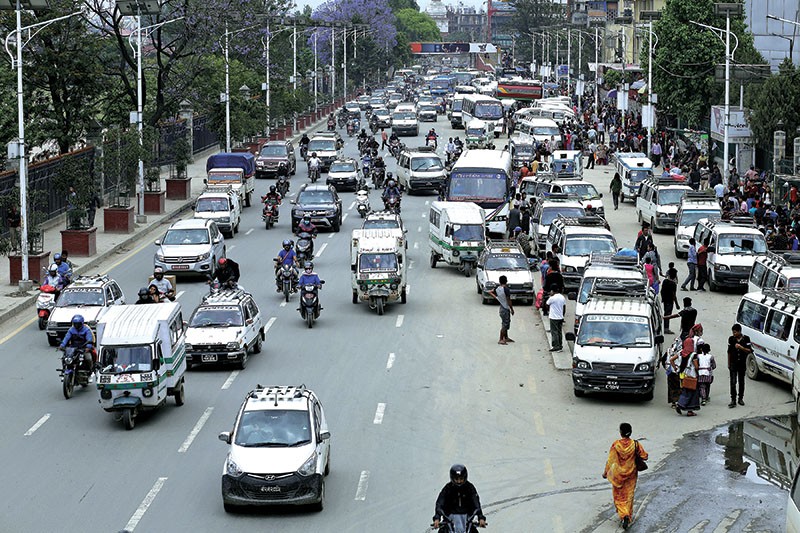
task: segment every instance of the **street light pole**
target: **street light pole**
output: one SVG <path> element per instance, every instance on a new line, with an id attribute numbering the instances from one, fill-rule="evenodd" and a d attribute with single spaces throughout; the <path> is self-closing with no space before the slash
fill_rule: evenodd
<path id="1" fill-rule="evenodd" d="M 347 97 L 347 56 L 346 52 L 347 46 L 347 29 L 344 29 L 343 34 L 343 97 L 346 101 Z"/>
<path id="2" fill-rule="evenodd" d="M 315 112 L 318 112 L 318 84 L 317 80 L 318 74 L 318 68 L 317 31 L 315 31 L 313 36 L 314 54 L 314 67 L 313 88 L 314 92 Z"/>
<path id="3" fill-rule="evenodd" d="M 271 101 L 270 78 L 270 47 L 271 35 L 269 22 L 267 22 L 266 30 L 267 32 L 267 36 L 262 38 L 262 43 L 265 49 L 266 70 L 265 85 L 265 102 L 266 124 L 265 130 L 266 136 L 269 140 L 270 132 L 270 109 Z"/>
<path id="4" fill-rule="evenodd" d="M 230 117 L 230 90 L 229 67 L 229 39 L 228 24 L 226 19 L 225 26 L 225 35 L 224 33 L 225 41 L 224 50 L 225 72 L 225 106 L 226 115 L 225 113 L 226 136 L 226 152 L 231 152 Z"/>
<path id="5" fill-rule="evenodd" d="M 292 76 L 293 84 L 293 90 L 296 97 L 297 85 L 297 37 L 296 20 L 293 24 L 293 78 Z M 292 131 L 294 135 L 297 131 L 297 113 L 296 110 L 293 114 L 293 126 Z"/>
<path id="6" fill-rule="evenodd" d="M 595 51 L 595 112 L 599 118 L 600 115 L 599 106 L 599 53 L 600 45 L 598 29 L 599 28 L 595 27 L 595 44 L 596 42 Z"/>

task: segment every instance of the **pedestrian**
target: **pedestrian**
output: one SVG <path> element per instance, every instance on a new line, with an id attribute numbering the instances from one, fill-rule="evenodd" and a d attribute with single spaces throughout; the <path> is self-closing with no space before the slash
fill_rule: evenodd
<path id="1" fill-rule="evenodd" d="M 514 202 L 511 208 L 508 213 L 506 223 L 506 233 L 510 241 L 513 236 L 513 232 L 516 227 L 520 226 L 521 222 L 521 212 L 519 207 L 518 202 Z"/>
<path id="2" fill-rule="evenodd" d="M 660 165 L 662 153 L 662 149 L 661 145 L 657 139 L 653 144 L 651 148 L 651 157 L 654 168 Z"/>
<path id="3" fill-rule="evenodd" d="M 88 222 L 89 228 L 94 227 L 96 210 L 102 207 L 102 201 L 97 192 L 93 190 L 90 197 L 89 203 L 87 208 Z"/>
<path id="4" fill-rule="evenodd" d="M 6 217 L 6 224 L 9 231 L 9 236 L 11 248 L 14 252 L 20 249 L 20 233 L 21 217 L 16 205 L 11 205 Z"/>
<path id="5" fill-rule="evenodd" d="M 619 206 L 620 197 L 622 192 L 622 183 L 620 173 L 616 172 L 610 184 L 610 189 L 609 189 L 612 194 L 612 198 L 614 205 L 614 209 L 617 210 Z"/>
<path id="6" fill-rule="evenodd" d="M 589 153 L 588 158 L 587 169 L 591 169 L 595 168 L 596 157 L 596 153 L 597 147 L 594 141 L 591 141 L 588 147 Z"/>
<path id="7" fill-rule="evenodd" d="M 603 475 L 612 485 L 612 495 L 617 513 L 620 518 L 623 529 L 627 529 L 631 523 L 632 518 L 635 490 L 638 478 L 638 472 L 637 457 L 643 461 L 648 460 L 648 454 L 638 441 L 631 439 L 632 429 L 631 425 L 627 423 L 620 423 L 620 439 L 616 440 L 611 446 Z"/>
<path id="8" fill-rule="evenodd" d="M 677 372 L 680 378 L 680 395 L 675 406 L 676 414 L 681 415 L 683 409 L 687 410 L 687 416 L 696 416 L 695 411 L 700 409 L 700 404 L 698 388 L 698 374 L 699 364 L 696 352 L 695 336 L 702 335 L 702 326 L 698 324 L 691 328 L 690 334 L 684 341 L 681 352 L 674 354 L 670 360 L 673 372 Z"/>
<path id="9" fill-rule="evenodd" d="M 743 400 L 745 387 L 746 362 L 748 357 L 753 351 L 751 341 L 748 335 L 742 335 L 742 328 L 740 324 L 736 323 L 732 326 L 732 334 L 728 340 L 728 365 L 730 377 L 730 391 L 731 401 L 728 406 L 730 408 L 735 408 L 737 403 L 737 380 L 738 382 L 738 404 L 744 406 L 745 404 Z"/>
<path id="10" fill-rule="evenodd" d="M 716 367 L 716 362 L 714 356 L 710 353 L 711 349 L 710 344 L 704 342 L 697 347 L 699 368 L 698 366 L 698 385 L 701 405 L 705 405 L 710 399 L 710 388 L 713 381 L 713 372 Z"/>
<path id="11" fill-rule="evenodd" d="M 566 304 L 566 300 L 561 292 L 560 287 L 556 286 L 550 291 L 550 296 L 546 302 L 549 307 L 549 319 L 551 339 L 552 346 L 550 352 L 559 352 L 563 350 L 562 335 L 564 320 L 564 313 Z"/>
<path id="12" fill-rule="evenodd" d="M 653 242 L 649 242 L 647 246 L 647 250 L 644 257 L 646 258 L 650 258 L 655 270 L 656 285 L 663 271 L 659 253 L 657 248 Z"/>
<path id="13" fill-rule="evenodd" d="M 70 186 L 68 192 L 66 199 L 66 209 L 68 221 L 68 229 L 81 229 L 81 213 L 76 201 L 78 201 L 77 194 L 74 187 Z"/>
<path id="14" fill-rule="evenodd" d="M 683 300 L 684 309 L 672 314 L 665 316 L 664 319 L 680 318 L 681 322 L 681 331 L 680 335 L 682 339 L 685 339 L 688 335 L 697 318 L 697 310 L 692 307 L 692 299 L 688 297 L 684 297 Z"/>
<path id="15" fill-rule="evenodd" d="M 385 130 L 386 129 L 382 127 L 380 131 L 381 131 L 381 140 L 382 138 L 381 150 L 386 150 L 388 145 L 387 143 L 388 139 L 388 136 Z"/>
<path id="16" fill-rule="evenodd" d="M 686 291 L 686 286 L 688 282 L 691 291 L 695 291 L 694 285 L 696 278 L 696 273 L 698 261 L 697 260 L 697 253 L 696 242 L 694 238 L 689 238 L 689 245 L 687 263 L 689 273 L 687 277 L 681 285 L 681 290 Z"/>
<path id="17" fill-rule="evenodd" d="M 701 246 L 697 250 L 697 291 L 705 292 L 704 286 L 708 279 L 707 261 L 708 253 L 708 247 L 710 242 L 709 238 L 706 238 Z"/>
<path id="18" fill-rule="evenodd" d="M 661 298 L 663 306 L 663 313 L 664 317 L 663 321 L 665 334 L 675 334 L 669 329 L 670 321 L 668 317 L 672 315 L 673 308 L 680 310 L 680 306 L 677 299 L 677 270 L 672 267 L 667 270 L 666 277 L 661 284 Z"/>
<path id="19" fill-rule="evenodd" d="M 516 342 L 508 337 L 508 330 L 510 329 L 511 317 L 514 313 L 511 297 L 511 292 L 507 285 L 507 278 L 504 274 L 499 277 L 499 286 L 489 292 L 500 304 L 499 314 L 501 319 L 501 323 L 500 336 L 498 344 L 505 345 L 510 342 Z"/>
<path id="20" fill-rule="evenodd" d="M 541 283 L 544 288 L 545 285 L 546 276 L 550 269 L 549 263 L 553 258 L 553 254 L 551 251 L 547 251 L 545 259 L 540 263 L 539 268 L 541 276 Z"/>
<path id="21" fill-rule="evenodd" d="M 643 262 L 644 260 L 644 256 L 648 250 L 650 245 L 654 244 L 650 230 L 650 225 L 647 223 L 643 223 L 641 231 L 636 240 L 634 247 L 638 254 L 639 260 Z"/>

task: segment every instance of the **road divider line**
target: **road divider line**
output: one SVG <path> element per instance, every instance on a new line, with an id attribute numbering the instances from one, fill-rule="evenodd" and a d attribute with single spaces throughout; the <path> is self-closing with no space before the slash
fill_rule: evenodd
<path id="1" fill-rule="evenodd" d="M 235 244 L 232 244 L 226 248 L 229 250 L 233 250 L 236 246 Z"/>
<path id="2" fill-rule="evenodd" d="M 533 418 L 535 427 L 537 434 L 541 436 L 545 435 L 542 417 L 539 412 L 533 412 Z"/>
<path id="3" fill-rule="evenodd" d="M 391 369 L 394 363 L 396 357 L 394 352 L 390 353 L 387 360 L 386 367 L 387 370 Z"/>
<path id="4" fill-rule="evenodd" d="M 425 213 L 422 213 L 421 216 L 421 218 L 426 218 L 426 216 L 429 216 Z"/>
<path id="5" fill-rule="evenodd" d="M 561 515 L 555 515 L 552 519 L 554 533 L 563 533 L 564 531 L 563 521 Z"/>
<path id="6" fill-rule="evenodd" d="M 411 269 L 413 268 L 414 264 L 414 260 L 409 260 L 409 264 L 408 268 Z"/>
<path id="7" fill-rule="evenodd" d="M 361 472 L 356 493 L 354 500 L 358 501 L 365 501 L 366 495 L 370 473 L 367 469 Z"/>
<path id="8" fill-rule="evenodd" d="M 285 300 L 280 303 L 279 307 L 286 307 L 287 303 Z"/>
<path id="9" fill-rule="evenodd" d="M 178 450 L 178 453 L 185 453 L 189 448 L 205 424 L 212 413 L 215 407 L 207 407 L 202 415 L 183 443 Z"/>
<path id="10" fill-rule="evenodd" d="M 430 204 L 430 201 L 428 200 L 426 200 L 425 203 L 426 206 Z"/>
<path id="11" fill-rule="evenodd" d="M 373 422 L 374 424 L 378 425 L 382 424 L 384 416 L 386 405 L 385 403 L 378 403 Z"/>
<path id="12" fill-rule="evenodd" d="M 254 228 L 252 228 L 248 229 L 245 233 L 245 235 L 250 235 L 254 230 Z"/>
<path id="13" fill-rule="evenodd" d="M 51 415 L 49 412 L 40 418 L 33 426 L 24 433 L 24 436 L 29 436 L 31 435 L 47 422 Z"/>
<path id="14" fill-rule="evenodd" d="M 38 317 L 34 317 L 30 319 L 21 325 L 16 329 L 1 339 L 0 340 L 0 345 L 4 344 L 7 341 L 16 335 L 20 332 L 25 329 L 38 320 Z"/>
<path id="15" fill-rule="evenodd" d="M 406 295 L 410 294 L 411 289 L 411 285 L 409 282 L 406 286 Z"/>
<path id="16" fill-rule="evenodd" d="M 335 233 L 330 233 L 328 237 L 328 239 L 332 239 L 335 235 Z"/>
<path id="17" fill-rule="evenodd" d="M 133 532 L 150 506 L 153 502 L 167 480 L 167 477 L 159 477 L 132 516 L 126 525 L 124 529 L 129 532 Z"/>
<path id="18" fill-rule="evenodd" d="M 315 258 L 319 258 L 327 247 L 328 245 L 328 243 L 323 243 L 322 245 L 315 255 Z"/>
<path id="19" fill-rule="evenodd" d="M 175 298 L 178 299 L 186 292 L 184 291 L 180 291 L 176 294 Z"/>
<path id="20" fill-rule="evenodd" d="M 422 229 L 422 228 L 420 225 L 417 230 L 417 231 L 421 233 Z"/>
<path id="21" fill-rule="evenodd" d="M 402 325 L 404 320 L 404 316 L 405 315 L 401 314 L 397 316 L 396 323 L 396 328 L 400 328 Z"/>
<path id="22" fill-rule="evenodd" d="M 414 242 L 413 247 L 415 249 L 419 249 L 419 244 L 418 242 Z"/>
<path id="23" fill-rule="evenodd" d="M 352 210 L 355 207 L 356 203 L 357 202 L 353 201 L 348 208 L 348 210 Z"/>
<path id="24" fill-rule="evenodd" d="M 537 385 L 534 377 L 530 376 L 528 380 L 528 387 L 531 393 L 532 394 L 536 394 L 537 390 Z"/>
<path id="25" fill-rule="evenodd" d="M 278 317 L 271 317 L 267 322 L 265 326 L 264 327 L 264 333 L 268 332 L 275 322 L 277 318 Z"/>
<path id="26" fill-rule="evenodd" d="M 350 213 L 345 213 L 342 218 L 342 222 L 344 222 L 344 220 L 346 220 L 349 214 Z"/>
<path id="27" fill-rule="evenodd" d="M 548 459 L 544 459 L 544 470 L 546 481 L 549 486 L 555 486 L 555 481 L 553 469 L 551 461 Z"/>
<path id="28" fill-rule="evenodd" d="M 232 384 L 241 371 L 239 370 L 233 370 L 221 387 L 221 390 L 225 390 L 229 389 Z"/>

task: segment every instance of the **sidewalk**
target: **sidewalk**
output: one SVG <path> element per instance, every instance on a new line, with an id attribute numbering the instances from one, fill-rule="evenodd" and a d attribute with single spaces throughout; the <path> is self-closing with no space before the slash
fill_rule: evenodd
<path id="1" fill-rule="evenodd" d="M 97 227 L 96 240 L 96 252 L 95 256 L 70 258 L 75 266 L 75 275 L 85 275 L 98 273 L 96 269 L 102 262 L 115 255 L 129 251 L 140 241 L 146 238 L 155 239 L 158 232 L 163 231 L 172 221 L 191 209 L 195 200 L 205 187 L 203 181 L 206 175 L 206 162 L 209 156 L 219 152 L 216 147 L 195 155 L 194 162 L 187 167 L 188 175 L 192 178 L 191 189 L 191 198 L 187 200 L 166 200 L 165 213 L 160 215 L 147 215 L 147 222 L 142 224 L 136 223 L 134 232 L 129 234 L 113 234 L 104 232 L 102 207 L 97 213 L 95 222 Z M 31 318 L 35 317 L 34 305 L 38 292 L 37 288 L 27 293 L 19 293 L 17 286 L 8 284 L 10 279 L 10 262 L 5 256 L 0 262 L 0 279 L 4 285 L 4 290 L 0 290 L 0 324 L 17 314 L 28 313 Z M 55 220 L 44 232 L 44 249 L 51 252 L 50 259 L 56 253 L 61 251 L 61 231 L 65 226 L 63 216 Z M 323 119 L 303 130 L 292 138 L 296 145 L 302 134 L 315 130 L 326 124 L 327 118 Z M 41 273 L 30 272 L 31 279 L 41 279 Z M 162 172 L 162 178 L 168 177 L 166 166 Z M 126 295 L 130 301 L 135 301 L 135 295 Z M 144 278 L 150 273 L 143 273 Z"/>

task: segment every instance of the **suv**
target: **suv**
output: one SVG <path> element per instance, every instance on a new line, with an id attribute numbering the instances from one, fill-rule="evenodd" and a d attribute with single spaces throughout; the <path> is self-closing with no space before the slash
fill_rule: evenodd
<path id="1" fill-rule="evenodd" d="M 565 289 L 577 289 L 589 258 L 592 253 L 613 253 L 617 251 L 616 241 L 607 224 L 603 218 L 595 216 L 571 217 L 558 216 L 551 224 L 546 243 L 547 248 L 551 249 L 554 244 L 561 251 L 557 254 L 560 260 Z"/>
<path id="2" fill-rule="evenodd" d="M 278 169 L 280 163 L 285 163 L 290 175 L 296 174 L 296 159 L 293 143 L 289 140 L 277 140 L 268 142 L 262 146 L 255 162 L 256 166 L 255 178 L 259 178 L 276 177 Z"/>
<path id="3" fill-rule="evenodd" d="M 225 186 L 207 186 L 194 203 L 194 218 L 214 220 L 221 232 L 231 238 L 239 231 L 241 212 L 241 207 L 239 195 L 229 184 Z"/>
<path id="4" fill-rule="evenodd" d="M 532 238 L 536 240 L 539 256 L 545 257 L 547 250 L 547 237 L 551 224 L 559 215 L 569 217 L 581 217 L 585 215 L 585 211 L 581 203 L 573 196 L 562 194 L 545 193 L 537 197 L 531 215 Z"/>
<path id="5" fill-rule="evenodd" d="M 550 193 L 561 193 L 569 195 L 578 199 L 582 206 L 589 212 L 590 208 L 593 212 L 599 216 L 604 217 L 603 194 L 598 192 L 595 186 L 587 181 L 572 179 L 566 180 L 555 180 L 550 182 Z"/>
<path id="6" fill-rule="evenodd" d="M 261 352 L 265 335 L 262 315 L 253 297 L 242 289 L 213 291 L 204 297 L 192 315 L 186 330 L 186 346 L 187 368 L 201 364 L 234 363 L 244 370 L 250 352 L 257 354 Z"/>
<path id="7" fill-rule="evenodd" d="M 72 317 L 76 314 L 82 314 L 86 324 L 94 330 L 97 322 L 111 305 L 125 305 L 125 297 L 118 283 L 106 275 L 97 275 L 93 276 L 80 276 L 74 279 L 70 284 L 63 288 L 54 308 L 48 319 L 46 330 L 49 345 L 57 347 L 71 326 Z"/>
<path id="8" fill-rule="evenodd" d="M 504 274 L 507 278 L 512 300 L 523 300 L 530 305 L 535 300 L 535 294 L 532 266 L 519 244 L 515 242 L 494 242 L 488 243 L 479 258 L 477 264 L 476 281 L 477 291 L 481 298 L 483 305 L 491 302 L 488 292 L 498 287 L 499 283 L 499 277 Z"/>
<path id="9" fill-rule="evenodd" d="M 166 273 L 178 274 L 183 273 L 193 273 L 213 275 L 219 258 L 226 257 L 226 249 L 224 238 L 214 220 L 193 218 L 175 222 L 168 229 L 162 238 L 154 241 L 158 249 L 154 256 L 154 267 L 161 267 Z"/>
<path id="10" fill-rule="evenodd" d="M 378 128 L 390 128 L 392 124 L 391 113 L 384 107 L 373 110 L 372 114 L 376 119 Z"/>
<path id="11" fill-rule="evenodd" d="M 237 414 L 232 431 L 219 433 L 219 439 L 230 445 L 223 469 L 221 487 L 223 503 L 226 513 L 235 511 L 241 506 L 300 505 L 314 505 L 317 510 L 323 510 L 325 494 L 325 476 L 330 472 L 330 436 L 322 404 L 314 392 L 303 386 L 277 386 L 265 387 L 259 386 L 247 394 Z"/>
<path id="12" fill-rule="evenodd" d="M 766 255 L 767 249 L 766 241 L 763 234 L 756 228 L 752 218 L 747 216 L 740 216 L 727 221 L 716 218 L 703 219 L 698 222 L 693 235 L 698 246 L 709 240 L 707 262 L 709 289 L 715 291 L 721 286 L 746 288 L 751 271 L 757 257 Z"/>
<path id="13" fill-rule="evenodd" d="M 446 180 L 446 170 L 440 157 L 431 146 L 403 150 L 398 157 L 395 174 L 399 185 L 405 188 L 408 193 L 424 190 L 438 191 Z"/>
<path id="14" fill-rule="evenodd" d="M 337 191 L 347 188 L 355 191 L 361 174 L 358 163 L 355 159 L 349 158 L 344 159 L 338 159 L 331 164 L 327 178 L 326 183 L 336 188 Z"/>
<path id="15" fill-rule="evenodd" d="M 436 105 L 432 102 L 425 102 L 423 103 L 418 103 L 417 110 L 417 116 L 419 121 L 437 121 L 438 115 Z"/>
<path id="16" fill-rule="evenodd" d="M 719 204 L 715 198 L 703 192 L 687 191 L 684 195 L 679 206 L 676 217 L 676 225 L 674 241 L 674 248 L 677 257 L 686 257 L 688 254 L 689 244 L 689 240 L 693 235 L 695 226 L 700 219 L 715 217 L 720 217 L 721 213 Z"/>
<path id="17" fill-rule="evenodd" d="M 671 230 L 675 227 L 678 208 L 684 195 L 692 189 L 685 182 L 683 178 L 679 179 L 673 177 L 665 178 L 646 178 L 640 185 L 636 201 L 636 209 L 640 223 L 648 222 L 653 231 L 662 229 Z"/>
<path id="18" fill-rule="evenodd" d="M 307 152 L 309 155 L 315 152 L 320 160 L 320 170 L 325 172 L 329 169 L 332 162 L 342 157 L 342 153 L 341 146 L 335 137 L 315 135 L 310 139 Z"/>
<path id="19" fill-rule="evenodd" d="M 419 125 L 415 110 L 413 109 L 399 109 L 400 105 L 394 111 L 391 117 L 392 123 L 392 132 L 398 136 L 405 135 L 417 136 L 419 133 Z"/>
<path id="20" fill-rule="evenodd" d="M 320 184 L 305 184 L 300 189 L 296 198 L 292 203 L 292 232 L 295 232 L 300 221 L 304 216 L 308 216 L 314 225 L 329 227 L 335 232 L 339 232 L 342 221 L 342 202 L 333 186 Z"/>

